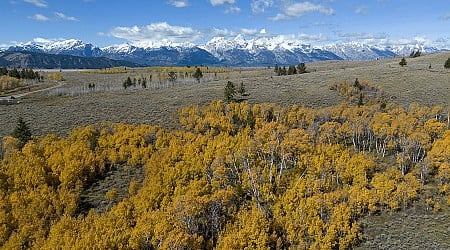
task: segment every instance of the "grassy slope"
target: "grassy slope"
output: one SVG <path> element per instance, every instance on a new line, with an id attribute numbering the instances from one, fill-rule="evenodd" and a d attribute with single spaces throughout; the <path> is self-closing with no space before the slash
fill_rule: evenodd
<path id="1" fill-rule="evenodd" d="M 215 81 L 197 84 L 179 84 L 174 87 L 157 89 L 153 88 L 120 91 L 121 82 L 126 78 L 126 74 L 111 75 L 89 74 L 81 74 L 75 71 L 62 72 L 66 79 L 65 88 L 80 88 L 91 83 L 101 84 L 106 83 L 116 86 L 119 90 L 93 93 L 74 96 L 49 96 L 43 93 L 26 97 L 20 105 L 0 106 L 0 119 L 2 123 L 0 130 L 0 137 L 11 132 L 19 116 L 24 117 L 31 125 L 33 134 L 40 135 L 48 133 L 65 134 L 76 126 L 82 126 L 102 121 L 157 124 L 171 127 L 176 125 L 178 108 L 193 104 L 206 104 L 213 100 L 223 98 L 223 89 L 227 80 Z M 271 70 L 261 70 L 261 77 L 229 78 L 237 85 L 242 81 L 250 94 L 249 102 L 270 102 L 286 105 L 296 104 L 312 106 L 324 106 L 338 103 L 343 100 L 335 92 L 329 90 L 327 85 L 332 82 L 345 80 L 352 81 L 357 77 L 361 80 L 368 80 L 379 86 L 392 97 L 392 100 L 406 105 L 412 102 L 429 105 L 450 105 L 450 71 L 444 69 L 443 64 L 446 58 L 450 57 L 450 53 L 442 53 L 423 56 L 413 59 L 407 59 L 408 65 L 402 69 L 398 64 L 399 58 L 385 60 L 361 62 L 349 61 L 338 61 L 311 63 L 306 66 L 312 73 L 301 75 L 277 77 L 270 77 Z M 427 69 L 431 62 L 432 70 Z"/>
<path id="2" fill-rule="evenodd" d="M 379 86 L 390 95 L 393 100 L 405 105 L 414 102 L 429 105 L 450 105 L 450 71 L 443 69 L 443 63 L 450 53 L 423 56 L 415 59 L 407 59 L 409 66 L 402 68 L 398 65 L 400 58 L 367 62 L 340 61 L 336 62 L 322 62 L 307 64 L 312 73 L 299 76 L 270 77 L 270 70 L 260 71 L 263 76 L 229 80 L 239 84 L 242 80 L 250 94 L 249 102 L 270 102 L 286 105 L 296 104 L 314 106 L 326 106 L 343 101 L 335 92 L 328 89 L 328 83 L 344 80 L 353 81 L 357 77 L 362 80 L 368 80 Z M 206 104 L 213 100 L 222 98 L 226 79 L 207 83 L 180 85 L 170 88 L 118 91 L 85 94 L 77 96 L 51 97 L 41 94 L 28 97 L 19 105 L 7 106 L 0 106 L 0 119 L 2 123 L 0 130 L 0 137 L 12 131 L 18 117 L 23 115 L 29 122 L 34 134 L 40 135 L 48 133 L 64 134 L 74 127 L 86 125 L 101 121 L 158 124 L 170 127 L 176 127 L 177 111 L 180 107 L 192 104 Z M 356 249 L 450 249 L 449 239 L 450 209 L 446 206 L 439 212 L 433 212 L 425 206 L 423 201 L 419 201 L 409 208 L 400 212 L 369 216 L 362 220 L 364 227 L 364 242 Z M 112 172 L 103 180 L 94 184 L 85 192 L 83 199 L 87 206 L 95 206 L 99 212 L 112 205 L 105 197 L 105 192 L 112 188 L 119 189 L 119 197 L 126 196 L 129 180 L 134 179 L 140 181 L 138 177 L 139 173 L 130 173 L 125 167 Z M 64 72 L 67 81 L 64 87 L 75 87 L 92 83 L 109 82 L 119 84 L 127 75 L 106 75 L 82 74 L 75 72 Z M 427 69 L 431 62 L 433 69 Z"/>

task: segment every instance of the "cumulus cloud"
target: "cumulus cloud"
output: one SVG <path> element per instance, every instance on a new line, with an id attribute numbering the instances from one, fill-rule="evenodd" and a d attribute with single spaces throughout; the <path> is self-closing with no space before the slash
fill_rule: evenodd
<path id="1" fill-rule="evenodd" d="M 144 26 L 121 27 L 117 27 L 113 28 L 109 34 L 114 37 L 121 38 L 129 41 L 136 42 L 164 42 L 162 41 L 179 43 L 186 42 L 193 42 L 197 41 L 203 37 L 203 35 L 201 32 L 190 27 L 174 26 L 170 25 L 164 21 L 160 23 L 155 23 Z"/>
<path id="2" fill-rule="evenodd" d="M 253 36 L 259 34 L 259 31 L 256 29 L 250 29 L 242 28 L 240 33 L 245 36 Z"/>
<path id="3" fill-rule="evenodd" d="M 71 21 L 79 21 L 79 19 L 75 17 L 65 15 L 65 14 L 60 12 L 56 12 L 54 13 L 57 18 L 62 20 Z"/>
<path id="4" fill-rule="evenodd" d="M 332 15 L 334 14 L 334 10 L 332 8 L 317 4 L 316 4 L 309 2 L 303 2 L 299 3 L 289 4 L 284 7 L 283 13 L 279 13 L 274 17 L 270 18 L 271 20 L 275 21 L 288 20 L 286 19 L 298 18 L 306 14 L 311 13 L 317 12 L 326 15 Z"/>
<path id="5" fill-rule="evenodd" d="M 277 36 L 279 40 L 280 39 L 283 39 L 284 41 L 299 42 L 306 44 L 316 43 L 325 41 L 329 39 L 328 37 L 322 34 L 312 35 L 311 34 L 299 33 L 300 34 L 281 35 Z"/>
<path id="6" fill-rule="evenodd" d="M 24 2 L 32 4 L 38 7 L 44 8 L 48 6 L 47 2 L 43 0 L 24 0 Z"/>
<path id="7" fill-rule="evenodd" d="M 40 14 L 36 14 L 32 16 L 27 17 L 30 19 L 41 22 L 46 22 L 50 20 L 47 16 Z"/>
<path id="8" fill-rule="evenodd" d="M 174 7 L 181 8 L 189 6 L 189 4 L 188 0 L 169 0 L 169 4 L 173 5 Z"/>
<path id="9" fill-rule="evenodd" d="M 49 43 L 54 41 L 56 40 L 49 39 L 38 37 L 36 38 L 35 39 L 34 37 L 33 42 L 38 43 Z"/>
<path id="10" fill-rule="evenodd" d="M 252 0 L 251 5 L 252 12 L 256 14 L 264 13 L 266 9 L 273 6 L 274 2 L 273 0 Z"/>
<path id="11" fill-rule="evenodd" d="M 242 10 L 238 7 L 236 6 L 232 6 L 228 7 L 225 11 L 225 13 L 229 14 L 232 13 L 238 13 Z"/>
<path id="12" fill-rule="evenodd" d="M 362 39 L 385 39 L 389 36 L 387 34 L 383 33 L 374 34 L 361 32 L 354 32 L 350 33 L 343 33 L 339 34 L 339 37 L 343 38 Z"/>
<path id="13" fill-rule="evenodd" d="M 214 6 L 226 4 L 234 4 L 235 2 L 235 0 L 210 0 L 210 3 Z"/>
<path id="14" fill-rule="evenodd" d="M 362 15 L 367 14 L 367 7 L 363 6 L 360 6 L 355 9 L 355 14 L 357 14 Z"/>
<path id="15" fill-rule="evenodd" d="M 215 37 L 232 37 L 236 36 L 236 33 L 233 31 L 226 29 L 213 28 L 211 31 L 212 36 Z"/>

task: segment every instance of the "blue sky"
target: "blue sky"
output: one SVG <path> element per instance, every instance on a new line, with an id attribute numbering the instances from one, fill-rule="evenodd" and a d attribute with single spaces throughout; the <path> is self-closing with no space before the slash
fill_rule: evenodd
<path id="1" fill-rule="evenodd" d="M 260 37 L 276 37 L 300 41 L 307 44 L 318 45 L 350 41 L 364 42 L 372 44 L 397 44 L 418 42 L 436 46 L 450 48 L 450 0 L 430 0 L 426 1 L 406 0 L 284 0 L 139 0 L 0 0 L 1 7 L 0 16 L 0 46 L 4 47 L 21 42 L 72 39 L 79 39 L 101 47 L 121 43 L 156 42 L 165 41 L 201 44 L 206 42 L 216 35 L 231 38 L 241 35 L 248 39 Z"/>

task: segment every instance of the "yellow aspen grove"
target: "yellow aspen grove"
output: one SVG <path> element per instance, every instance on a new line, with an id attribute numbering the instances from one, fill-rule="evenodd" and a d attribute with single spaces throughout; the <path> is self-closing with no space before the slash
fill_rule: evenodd
<path id="1" fill-rule="evenodd" d="M 405 209 L 413 203 L 421 202 L 437 211 L 442 208 L 437 198 L 423 199 L 423 195 L 431 185 L 436 185 L 437 195 L 449 195 L 450 177 L 450 132 L 447 127 L 445 112 L 438 108 L 433 109 L 415 104 L 407 108 L 391 103 L 381 106 L 379 101 L 366 98 L 364 104 L 346 103 L 324 108 L 315 108 L 299 106 L 286 107 L 265 103 L 256 104 L 216 101 L 204 106 L 196 105 L 181 109 L 179 114 L 180 128 L 168 129 L 156 126 L 101 123 L 75 129 L 66 136 L 47 135 L 42 137 L 34 137 L 21 148 L 17 138 L 5 136 L 2 143 L 0 162 L 0 246 L 6 249 L 173 249 L 350 249 L 356 247 L 363 237 L 361 218 L 375 214 Z M 361 86 L 367 93 L 379 91 L 366 81 L 359 81 L 360 87 L 347 84 L 335 85 L 353 101 Z M 182 69 L 173 72 L 186 72 Z"/>

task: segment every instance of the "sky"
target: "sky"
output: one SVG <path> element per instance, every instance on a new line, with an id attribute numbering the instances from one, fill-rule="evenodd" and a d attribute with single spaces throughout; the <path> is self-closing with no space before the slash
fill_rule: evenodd
<path id="1" fill-rule="evenodd" d="M 263 37 L 297 41 L 307 44 L 320 45 L 354 41 L 377 45 L 393 45 L 417 43 L 444 48 L 450 48 L 450 0 L 307 0 L 159 0 L 0 0 L 0 47 L 4 48 L 15 44 L 33 41 L 38 42 L 55 41 L 67 39 L 77 39 L 102 47 L 115 44 L 127 43 L 151 43 L 166 42 L 203 44 L 215 37 L 225 37 L 231 39 L 239 35 L 247 39 Z"/>

